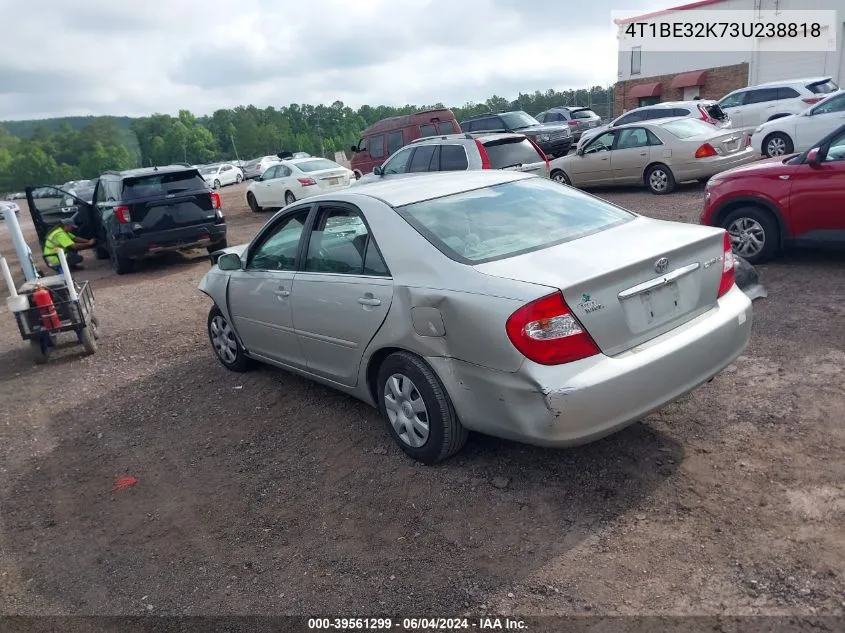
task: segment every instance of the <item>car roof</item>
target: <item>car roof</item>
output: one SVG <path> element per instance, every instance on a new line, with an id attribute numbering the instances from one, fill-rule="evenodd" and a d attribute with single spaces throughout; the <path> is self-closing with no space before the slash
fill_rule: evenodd
<path id="1" fill-rule="evenodd" d="M 196 171 L 197 168 L 180 165 L 167 165 L 163 166 L 138 168 L 120 171 L 106 171 L 103 175 L 112 175 L 124 178 L 140 177 L 144 176 L 180 172 Z"/>
<path id="2" fill-rule="evenodd" d="M 363 184 L 352 189 L 345 190 L 349 195 L 369 197 L 380 200 L 393 207 L 397 207 L 422 201 L 456 194 L 523 179 L 536 178 L 536 176 L 521 172 L 497 170 L 472 170 L 468 171 L 440 172 L 427 174 L 421 177 L 388 179 Z M 326 198 L 332 199 L 331 194 L 326 194 Z"/>
<path id="3" fill-rule="evenodd" d="M 405 146 L 425 144 L 427 142 L 456 141 L 471 141 L 478 140 L 482 142 L 511 138 L 526 138 L 523 134 L 507 132 L 491 132 L 486 132 L 464 133 L 423 137 L 414 140 Z"/>
<path id="4" fill-rule="evenodd" d="M 763 83 L 748 87 L 747 89 L 752 89 L 764 86 L 793 85 L 796 84 L 809 84 L 819 82 L 829 81 L 833 79 L 831 76 L 816 76 L 818 77 L 800 78 L 790 79 Z"/>
<path id="5" fill-rule="evenodd" d="M 331 159 L 324 158 L 319 156 L 310 156 L 312 157 L 291 158 L 282 160 L 281 162 L 292 165 L 295 165 L 316 160 L 325 160 L 334 163 Z"/>

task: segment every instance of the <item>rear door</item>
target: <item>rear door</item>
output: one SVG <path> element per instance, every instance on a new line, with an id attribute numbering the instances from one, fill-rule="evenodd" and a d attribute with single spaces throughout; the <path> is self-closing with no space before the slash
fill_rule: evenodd
<path id="1" fill-rule="evenodd" d="M 544 177 L 548 177 L 547 165 L 545 159 L 531 141 L 523 137 L 508 137 L 488 141 L 483 142 L 492 169 L 514 170 L 533 174 Z"/>
<path id="2" fill-rule="evenodd" d="M 759 88 L 750 90 L 746 93 L 745 104 L 742 109 L 743 121 L 743 126 L 748 127 L 757 126 L 766 121 L 775 111 L 777 104 L 778 92 L 778 88 Z"/>
<path id="3" fill-rule="evenodd" d="M 360 211 L 351 205 L 328 203 L 320 206 L 310 236 L 304 261 L 294 278 L 291 300 L 294 326 L 310 372 L 346 386 L 355 386 L 363 353 L 386 318 L 393 296 L 393 281 L 376 243 Z"/>
<path id="4" fill-rule="evenodd" d="M 613 174 L 613 179 L 616 184 L 629 184 L 642 183 L 645 168 L 650 163 L 650 149 L 652 144 L 649 131 L 645 128 L 640 127 L 622 128 L 617 132 L 614 147 L 611 152 L 611 167 Z"/>
<path id="5" fill-rule="evenodd" d="M 148 174 L 134 177 L 127 177 L 123 179 L 120 204 L 128 208 L 130 220 L 134 233 L 139 234 L 183 228 L 213 222 L 216 218 L 216 212 L 212 202 L 211 191 L 196 169 L 180 171 Z"/>

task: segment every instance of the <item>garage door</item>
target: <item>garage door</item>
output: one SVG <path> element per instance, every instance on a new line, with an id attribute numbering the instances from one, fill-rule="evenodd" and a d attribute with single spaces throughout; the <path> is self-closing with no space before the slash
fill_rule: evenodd
<path id="1" fill-rule="evenodd" d="M 782 51 L 758 51 L 753 56 L 756 68 L 752 69 L 752 84 L 758 84 L 791 79 L 814 77 L 829 75 L 835 77 L 836 71 L 837 53 L 828 51 L 808 51 L 804 52 Z M 823 36 L 827 29 L 823 29 Z"/>

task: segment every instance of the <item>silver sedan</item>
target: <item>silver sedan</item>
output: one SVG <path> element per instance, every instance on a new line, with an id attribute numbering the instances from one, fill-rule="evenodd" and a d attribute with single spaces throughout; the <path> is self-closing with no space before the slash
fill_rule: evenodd
<path id="1" fill-rule="evenodd" d="M 722 229 L 647 219 L 571 188 L 534 176 L 502 171 L 469 171 L 374 183 L 297 202 L 277 212 L 249 244 L 221 251 L 198 287 L 213 300 L 206 327 L 219 361 L 230 370 L 244 371 L 259 360 L 327 384 L 381 409 L 389 433 L 408 455 L 431 464 L 459 451 L 469 430 L 552 448 L 581 444 L 612 433 L 709 380 L 741 354 L 750 340 L 751 302 L 735 284 L 730 242 Z"/>
<path id="2" fill-rule="evenodd" d="M 750 136 L 741 132 L 718 128 L 699 120 L 688 118 L 673 118 L 628 124 L 611 129 L 580 145 L 576 152 L 553 160 L 550 165 L 551 178 L 558 182 L 579 187 L 645 184 L 653 194 L 666 194 L 674 190 L 677 182 L 706 179 L 722 171 L 758 160 L 760 156 L 750 145 Z"/>

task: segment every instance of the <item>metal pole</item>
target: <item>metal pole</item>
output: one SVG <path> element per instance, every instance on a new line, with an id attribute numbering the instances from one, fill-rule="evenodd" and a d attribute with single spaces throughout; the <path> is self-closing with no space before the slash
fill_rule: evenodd
<path id="1" fill-rule="evenodd" d="M 34 281 L 39 278 L 32 260 L 31 252 L 25 240 L 16 215 L 12 209 L 4 211 L 5 223 L 8 229 L 12 239 L 13 245 L 17 254 L 26 280 L 30 282 Z"/>
<path id="2" fill-rule="evenodd" d="M 234 139 L 232 135 L 230 135 L 230 139 L 232 143 L 234 151 L 236 155 L 236 159 L 240 164 L 240 159 L 238 153 Z"/>

